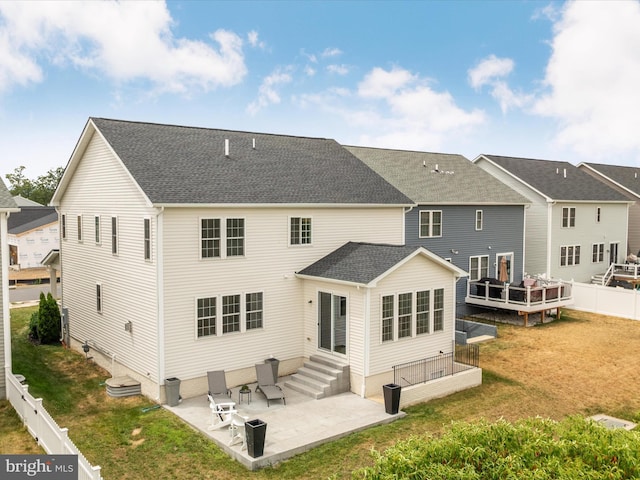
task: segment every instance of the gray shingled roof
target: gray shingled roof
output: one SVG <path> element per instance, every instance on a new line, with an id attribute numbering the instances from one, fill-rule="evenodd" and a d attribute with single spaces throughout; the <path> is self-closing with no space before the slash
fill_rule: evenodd
<path id="1" fill-rule="evenodd" d="M 531 202 L 461 155 L 384 149 L 348 146 L 347 149 L 415 202 L 421 204 L 527 204 Z"/>
<path id="2" fill-rule="evenodd" d="M 610 165 L 584 162 L 583 164 L 598 172 L 623 187 L 639 196 L 640 196 L 640 168 L 636 167 Z"/>
<path id="3" fill-rule="evenodd" d="M 338 144 L 334 140 L 144 123 L 93 118 L 91 119 L 151 201 L 156 204 L 368 204 L 401 205 L 412 204 L 411 200 L 388 183 Z M 224 156 L 225 139 L 229 140 L 229 157 Z"/>
<path id="4" fill-rule="evenodd" d="M 419 249 L 419 246 L 403 246 L 354 242 L 349 242 L 338 249 L 297 273 L 304 275 L 361 284 L 368 284 Z"/>
<path id="5" fill-rule="evenodd" d="M 553 200 L 560 201 L 607 201 L 616 202 L 629 201 L 624 196 L 614 190 L 568 162 L 507 157 L 492 155 L 482 155 L 511 173 L 513 175 Z"/>
<path id="6" fill-rule="evenodd" d="M 20 212 L 12 214 L 9 218 L 7 224 L 8 232 L 11 234 L 19 234 L 47 224 L 53 223 L 58 221 L 58 215 L 54 207 L 49 207 L 41 206 L 37 207 L 31 206 L 22 206 Z"/>
<path id="7" fill-rule="evenodd" d="M 9 208 L 13 209 L 18 208 L 12 196 L 9 192 L 2 180 L 0 180 L 0 209 L 9 209 Z"/>

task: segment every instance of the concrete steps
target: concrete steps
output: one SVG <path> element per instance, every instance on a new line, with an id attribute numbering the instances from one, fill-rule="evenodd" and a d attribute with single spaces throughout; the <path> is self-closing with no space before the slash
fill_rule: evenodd
<path id="1" fill-rule="evenodd" d="M 285 386 L 310 397 L 316 399 L 323 398 L 345 392 L 350 390 L 349 377 L 349 365 L 336 359 L 317 355 L 313 355 L 306 361 L 302 367 L 285 382 Z"/>

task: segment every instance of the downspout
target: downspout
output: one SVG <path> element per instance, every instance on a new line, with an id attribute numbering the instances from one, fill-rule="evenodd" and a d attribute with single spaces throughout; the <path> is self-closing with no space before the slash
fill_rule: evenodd
<path id="1" fill-rule="evenodd" d="M 552 220 L 553 206 L 557 203 L 553 201 L 547 203 L 548 207 L 547 222 L 547 248 L 546 275 L 548 278 L 552 278 L 551 271 L 551 259 L 552 251 L 551 253 L 552 239 L 551 237 L 552 233 L 552 227 L 553 223 Z"/>
<path id="2" fill-rule="evenodd" d="M 364 334 L 363 357 L 363 372 L 361 390 L 361 397 L 366 399 L 366 378 L 368 377 L 370 370 L 369 366 L 370 360 L 370 333 L 371 311 L 370 305 L 371 299 L 371 290 L 369 287 L 365 287 L 366 289 L 365 293 L 364 324 Z"/>
<path id="3" fill-rule="evenodd" d="M 163 255 L 163 221 L 164 207 L 160 207 L 160 211 L 156 214 L 156 266 L 157 324 L 158 332 L 157 337 L 158 341 L 157 350 L 157 359 L 158 375 L 157 382 L 158 388 L 156 400 L 160 402 L 165 371 L 165 350 L 164 313 L 164 294 Z"/>
<path id="4" fill-rule="evenodd" d="M 0 374 L 6 376 L 6 372 L 12 372 L 11 353 L 10 317 L 9 302 L 9 295 L 8 266 L 9 262 L 7 228 L 7 219 L 10 213 L 3 214 L 5 215 L 0 214 L 0 257 L 2 272 L 1 271 L 2 285 L 2 296 L 3 300 L 2 305 L 3 336 L 4 346 L 4 369 Z"/>
<path id="5" fill-rule="evenodd" d="M 527 217 L 526 210 L 530 208 L 530 205 L 524 205 L 523 212 L 523 226 L 522 249 L 522 265 L 521 278 L 525 279 L 524 278 L 526 273 L 525 269 L 526 261 L 526 243 L 527 233 L 526 235 L 527 227 Z"/>

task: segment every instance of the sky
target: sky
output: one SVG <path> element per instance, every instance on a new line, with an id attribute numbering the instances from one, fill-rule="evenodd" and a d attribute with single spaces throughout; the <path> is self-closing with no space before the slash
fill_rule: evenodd
<path id="1" fill-rule="evenodd" d="M 482 154 L 634 166 L 640 165 L 640 0 L 586 1 L 502 0 L 394 1 L 101 1 L 0 1 L 0 174 L 7 185 L 5 175 L 24 165 L 26 177 L 34 179 L 52 169 L 66 165 L 89 117 L 94 117 L 334 139 L 343 144 L 460 154 L 471 160 Z"/>

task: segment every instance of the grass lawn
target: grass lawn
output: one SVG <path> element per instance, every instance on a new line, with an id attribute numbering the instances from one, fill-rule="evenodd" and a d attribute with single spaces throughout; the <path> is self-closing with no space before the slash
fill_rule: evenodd
<path id="1" fill-rule="evenodd" d="M 353 470 L 372 463 L 370 449 L 381 450 L 410 435 L 439 432 L 454 420 L 499 419 L 513 420 L 535 416 L 560 419 L 569 414 L 589 415 L 604 413 L 636 422 L 640 422 L 640 396 L 636 393 L 640 380 L 640 356 L 636 353 L 640 340 L 640 322 L 607 317 L 594 317 L 570 310 L 561 320 L 529 328 L 506 325 L 499 326 L 499 339 L 481 345 L 482 386 L 407 409 L 406 417 L 390 424 L 369 429 L 316 448 L 278 465 L 251 473 L 228 457 L 211 442 L 164 409 L 142 410 L 154 404 L 141 397 L 114 399 L 107 396 L 103 383 L 110 375 L 76 353 L 57 347 L 31 345 L 26 339 L 28 320 L 34 308 L 12 309 L 13 371 L 27 376 L 31 394 L 44 398 L 44 404 L 60 425 L 69 428 L 69 436 L 91 462 L 101 466 L 105 479 L 234 479 L 238 478 L 287 479 L 350 478 Z M 7 402 L 0 402 L 0 453 L 39 453 L 37 447 Z"/>

